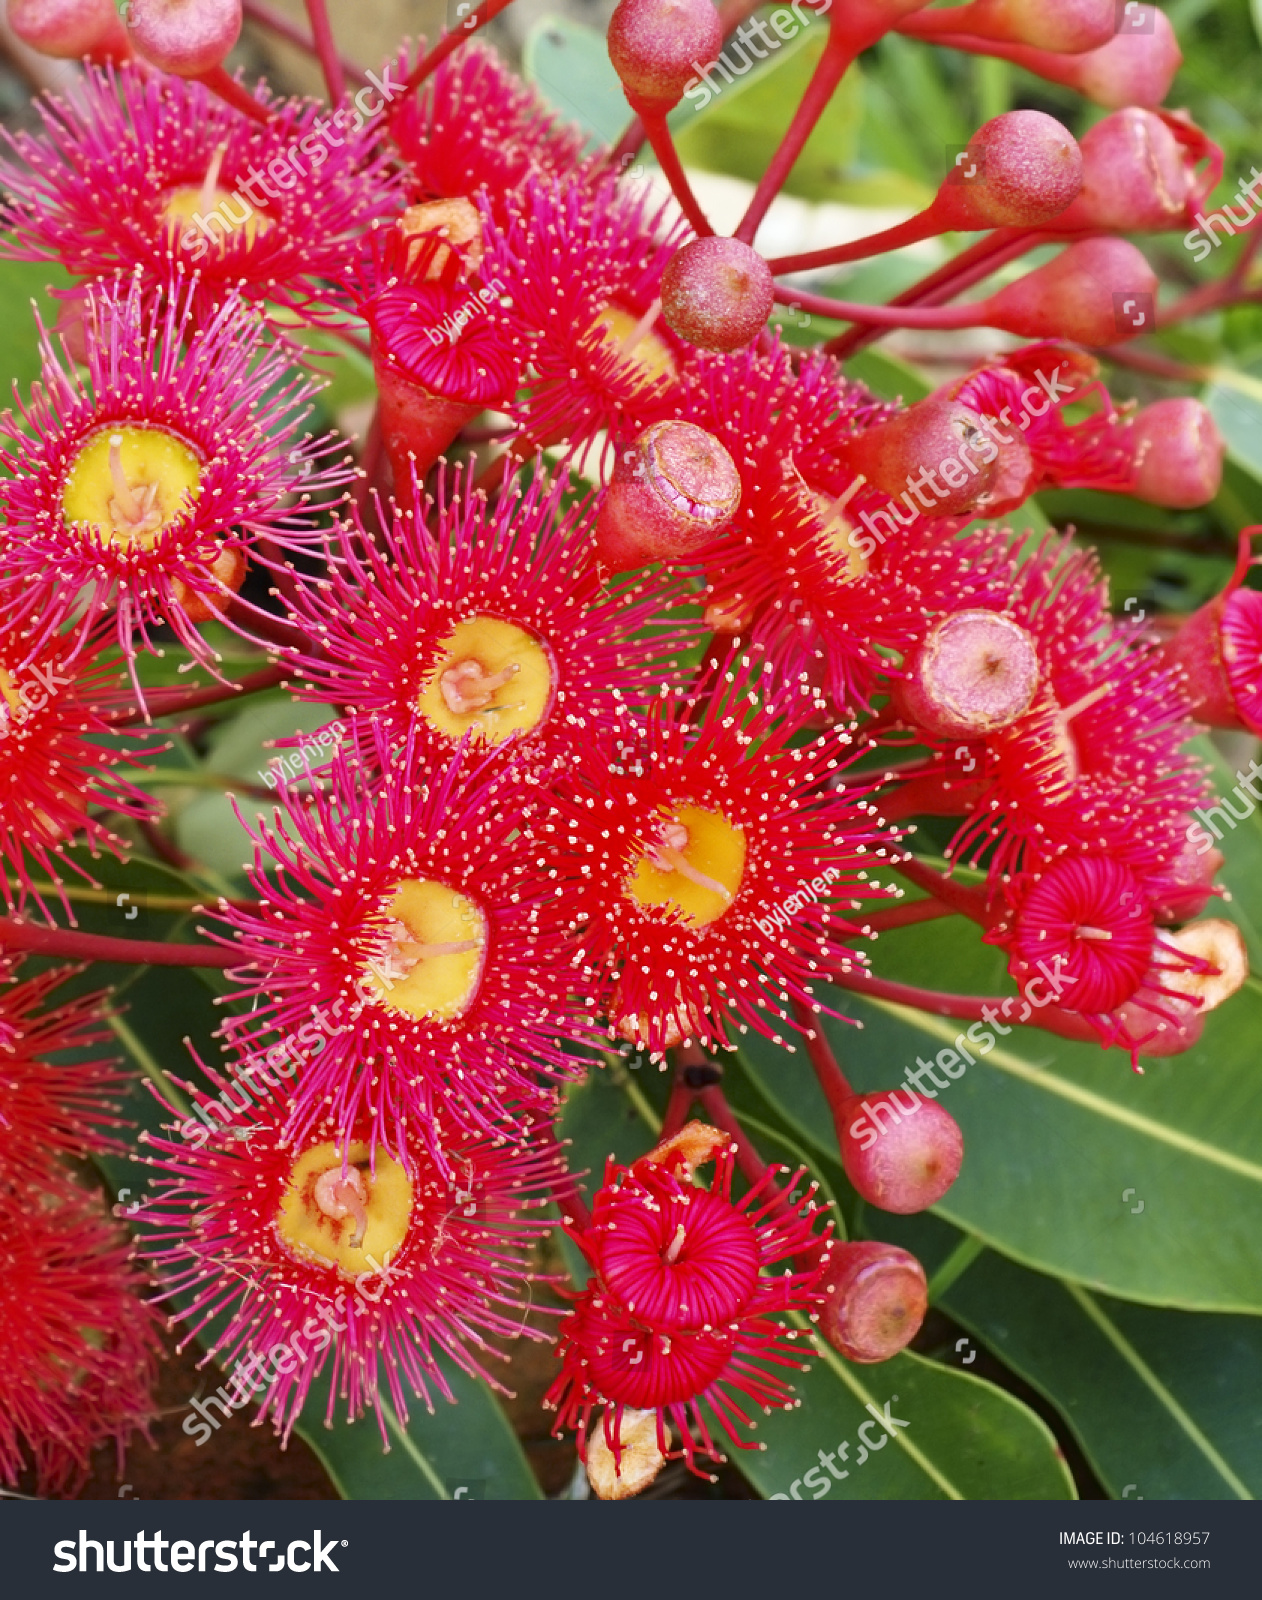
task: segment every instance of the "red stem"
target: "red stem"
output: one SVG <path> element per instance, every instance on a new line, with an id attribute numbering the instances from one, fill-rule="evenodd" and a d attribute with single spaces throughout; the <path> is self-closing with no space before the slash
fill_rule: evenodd
<path id="1" fill-rule="evenodd" d="M 12 918 L 0 918 L 0 946 L 43 954 L 68 956 L 72 958 L 131 964 L 228 968 L 241 962 L 241 952 L 232 948 L 209 945 L 176 944 L 115 938 L 69 930 L 43 927 Z"/>
<path id="2" fill-rule="evenodd" d="M 445 34 L 412 71 L 401 94 L 396 98 L 395 108 L 403 104 L 414 90 L 461 44 L 511 4 L 513 0 L 484 0 L 484 3 L 462 20 L 457 31 Z"/>
<path id="3" fill-rule="evenodd" d="M 336 106 L 343 99 L 345 92 L 345 78 L 329 19 L 325 0 L 305 0 L 306 9 L 311 26 L 315 48 L 325 80 L 331 103 Z"/>
<path id="4" fill-rule="evenodd" d="M 752 198 L 734 238 L 751 245 L 775 195 L 784 184 L 823 112 L 857 53 L 854 43 L 836 27 L 832 17 L 828 41 L 800 103 Z"/>
<path id="5" fill-rule="evenodd" d="M 172 715 L 281 684 L 287 679 L 287 669 L 278 663 L 273 663 L 237 681 L 186 691 L 177 690 L 167 691 L 169 698 L 164 698 L 162 691 L 155 692 L 148 700 L 150 717 L 158 717 Z M 133 709 L 111 718 L 113 726 L 132 726 L 150 720 L 140 710 Z"/>
<path id="6" fill-rule="evenodd" d="M 704 237 L 713 235 L 714 230 L 701 208 L 692 190 L 675 148 L 665 113 L 642 111 L 641 115 L 644 130 L 673 193 L 689 222 L 698 235 Z"/>
<path id="7" fill-rule="evenodd" d="M 964 885 L 948 875 L 941 874 L 913 856 L 893 863 L 894 870 L 917 887 L 921 888 L 954 911 L 964 915 L 985 928 L 990 920 L 986 912 L 987 896 L 983 888 Z"/>
<path id="8" fill-rule="evenodd" d="M 924 308 L 893 305 L 874 305 L 836 300 L 803 292 L 799 289 L 777 287 L 774 297 L 777 303 L 789 305 L 833 320 L 893 328 L 905 327 L 938 330 L 949 330 L 985 326 L 987 307 L 985 301 L 961 306 Z"/>
<path id="9" fill-rule="evenodd" d="M 891 305 L 939 304 L 970 287 L 1003 265 L 1044 241 L 1047 236 L 1020 230 L 1000 229 L 978 241 L 893 299 Z M 826 351 L 841 361 L 882 336 L 880 329 L 855 327 L 824 345 Z"/>
<path id="10" fill-rule="evenodd" d="M 274 116 L 251 95 L 237 80 L 230 76 L 223 66 L 219 65 L 197 76 L 198 80 L 230 106 L 266 126 L 271 124 Z"/>
<path id="11" fill-rule="evenodd" d="M 316 57 L 317 53 L 314 41 L 304 30 L 263 0 L 243 0 L 243 12 L 246 18 L 306 53 Z M 340 61 L 341 69 L 346 78 L 360 85 L 366 84 L 367 80 L 360 68 L 343 57 Z"/>
<path id="12" fill-rule="evenodd" d="M 874 934 L 937 919 L 955 913 L 955 908 L 932 898 L 905 901 L 895 906 L 873 912 L 865 916 L 858 930 L 865 935 Z"/>
<path id="13" fill-rule="evenodd" d="M 819 1020 L 802 1001 L 794 1000 L 793 1005 L 795 1017 L 803 1033 L 808 1057 L 837 1125 L 839 1140 L 842 1121 L 842 1108 L 855 1093 L 841 1069 L 823 1033 Z"/>
<path id="14" fill-rule="evenodd" d="M 780 275 L 853 262 L 922 241 L 948 230 L 935 218 L 936 203 L 903 222 L 862 238 L 838 245 L 793 256 L 774 258 L 767 263 L 774 275 Z"/>

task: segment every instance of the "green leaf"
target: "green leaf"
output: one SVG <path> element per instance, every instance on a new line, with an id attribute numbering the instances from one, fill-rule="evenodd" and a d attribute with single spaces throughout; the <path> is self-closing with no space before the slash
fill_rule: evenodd
<path id="1" fill-rule="evenodd" d="M 1135 1305 L 1031 1272 L 987 1251 L 942 1298 L 943 1307 L 1056 1405 L 1080 1441 L 1101 1480 L 1119 1499 L 1128 1491 L 1148 1499 L 1251 1499 L 1262 1493 L 1262 1408 L 1256 1374 L 1262 1369 L 1262 1319 L 1194 1314 Z"/>
<path id="2" fill-rule="evenodd" d="M 41 368 L 37 339 L 37 330 L 30 302 L 34 299 L 46 327 L 51 328 L 57 319 L 59 304 L 48 292 L 49 287 L 64 288 L 70 285 L 70 278 L 59 265 L 50 263 L 0 260 L 0 380 L 0 384 L 7 398 L 14 382 L 24 387 L 39 377 Z"/>
<path id="3" fill-rule="evenodd" d="M 330 1368 L 314 1383 L 297 1432 L 309 1443 L 344 1498 L 387 1500 L 529 1500 L 543 1497 L 518 1441 L 499 1404 L 486 1383 L 462 1372 L 444 1355 L 437 1360 L 456 1402 L 452 1405 L 436 1394 L 432 1413 L 418 1401 L 411 1406 L 406 1426 L 383 1397 L 383 1412 L 389 1453 L 385 1453 L 377 1419 L 372 1414 L 351 1425 L 342 1420 L 329 1427 L 322 1424 L 328 1403 Z"/>
<path id="4" fill-rule="evenodd" d="M 1215 420 L 1227 446 L 1229 457 L 1255 477 L 1262 478 L 1262 381 L 1257 376 L 1220 367 L 1216 369 L 1216 379 L 1205 388 L 1202 398 Z"/>
<path id="5" fill-rule="evenodd" d="M 767 1497 L 854 1499 L 1075 1499 L 1072 1481 L 1046 1424 L 1019 1401 L 985 1381 L 906 1352 L 876 1366 L 855 1366 L 818 1341 L 819 1356 L 808 1372 L 792 1377 L 801 1406 L 758 1419 L 757 1437 L 766 1448 L 756 1452 L 731 1452 L 744 1473 Z M 838 1457 L 835 1470 L 849 1475 L 839 1480 L 821 1459 L 821 1452 Z M 876 1419 L 889 1418 L 889 1430 Z"/>
<path id="6" fill-rule="evenodd" d="M 336 718 L 335 708 L 317 703 L 262 697 L 216 727 L 209 737 L 206 770 L 260 785 L 264 782 L 273 757 L 273 741 L 290 739 L 300 733 L 314 734 Z M 174 810 L 175 834 L 179 847 L 203 865 L 231 880 L 240 881 L 244 863 L 252 858 L 254 844 L 236 816 L 229 793 L 199 793 Z M 273 803 L 243 795 L 237 802 L 243 815 L 250 820 L 271 815 Z"/>
<path id="7" fill-rule="evenodd" d="M 608 52 L 603 32 L 560 16 L 545 16 L 532 27 L 523 49 L 523 74 L 564 118 L 577 124 L 591 136 L 592 146 L 614 144 L 629 123 L 632 115 Z"/>

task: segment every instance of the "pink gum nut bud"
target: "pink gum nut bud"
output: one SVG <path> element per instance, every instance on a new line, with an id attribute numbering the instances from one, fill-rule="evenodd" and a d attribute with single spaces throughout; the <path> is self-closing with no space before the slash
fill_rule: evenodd
<path id="1" fill-rule="evenodd" d="M 1006 226 L 1035 227 L 1060 215 L 1078 195 L 1082 184 L 1083 157 L 1074 136 L 1055 118 L 1034 110 L 1018 110 L 994 118 L 977 131 L 940 190 L 932 208 L 935 222 L 942 228 L 969 230 Z"/>
<path id="2" fill-rule="evenodd" d="M 86 58 L 99 65 L 126 60 L 133 54 L 113 0 L 9 0 L 6 19 L 16 36 L 32 48 L 51 57 L 70 59 Z"/>
<path id="3" fill-rule="evenodd" d="M 959 1173 L 964 1153 L 963 1138 L 957 1122 L 939 1103 L 913 1091 L 901 1089 L 851 1097 L 841 1108 L 837 1120 L 842 1163 L 852 1185 L 864 1200 L 885 1210 L 901 1214 L 917 1213 L 936 1203 L 948 1191 Z"/>
<path id="4" fill-rule="evenodd" d="M 912 483 L 921 485 L 927 515 L 941 517 L 971 514 L 992 491 L 998 452 L 978 413 L 956 401 L 931 395 L 892 419 L 855 437 L 844 446 L 845 461 L 875 487 L 893 498 L 910 492 Z"/>
<path id="5" fill-rule="evenodd" d="M 740 504 L 741 481 L 733 460 L 720 441 L 700 427 L 686 421 L 665 421 L 650 426 L 618 460 L 596 526 L 596 546 L 599 563 L 615 573 L 652 562 L 686 560 L 709 542 L 730 520 Z"/>
<path id="6" fill-rule="evenodd" d="M 663 114 L 680 102 L 687 84 L 716 59 L 722 47 L 723 28 L 712 0 L 620 0 L 610 21 L 607 41 L 610 58 L 634 110 Z"/>
<path id="7" fill-rule="evenodd" d="M 749 246 L 733 238 L 712 236 L 693 240 L 678 250 L 668 263 L 662 277 L 662 313 L 668 325 L 680 337 L 701 348 L 728 353 L 749 345 L 765 327 L 774 302 L 774 280 L 765 260 Z"/>
<path id="8" fill-rule="evenodd" d="M 1195 155 L 1161 115 L 1133 105 L 1114 112 L 1088 130 L 1081 141 L 1084 169 L 1082 189 L 1076 200 L 1055 221 L 1056 231 L 1111 230 L 1119 233 L 1166 230 L 1186 220 L 1189 199 L 1196 197 Z"/>
<path id="9" fill-rule="evenodd" d="M 966 34 L 980 38 L 1022 44 L 1042 50 L 1063 53 L 1079 53 L 1100 47 L 1112 38 L 1117 30 L 1115 0 L 976 0 L 973 4 L 941 11 L 927 11 L 915 18 L 913 30 L 918 37 L 932 37 L 937 34 Z"/>
<path id="10" fill-rule="evenodd" d="M 239 37 L 242 25 L 242 0 L 129 0 L 127 23 L 129 37 L 137 52 L 153 65 L 181 77 L 197 77 L 220 65 Z"/>
<path id="11" fill-rule="evenodd" d="M 1058 257 L 1000 290 L 978 308 L 978 321 L 1028 338 L 1059 337 L 1090 346 L 1109 345 L 1152 331 L 1158 279 L 1140 251 L 1123 239 L 1103 238 L 1080 241 L 1066 248 Z"/>
<path id="12" fill-rule="evenodd" d="M 374 358 L 374 370 L 379 390 L 379 412 L 383 443 L 392 467 L 396 494 L 409 493 L 414 482 L 419 482 L 466 425 L 484 409 L 482 404 L 453 399 L 427 391 L 389 360 Z"/>
<path id="13" fill-rule="evenodd" d="M 1222 593 L 1188 618 L 1164 647 L 1166 659 L 1185 673 L 1194 718 L 1213 727 L 1244 729 L 1262 737 L 1262 592 L 1236 587 Z"/>
<path id="14" fill-rule="evenodd" d="M 1163 399 L 1141 410 L 1134 419 L 1130 435 L 1133 452 L 1133 494 L 1155 505 L 1175 509 L 1188 509 L 1204 505 L 1215 497 L 1220 487 L 1225 446 L 1210 411 L 1198 400 L 1189 397 Z"/>
<path id="15" fill-rule="evenodd" d="M 1138 4 L 1126 11 L 1121 32 L 1098 48 L 1077 54 L 1064 54 L 994 40 L 983 52 L 1009 60 L 1046 79 L 1069 87 L 1110 110 L 1129 106 L 1158 107 L 1166 97 L 1182 60 L 1175 33 L 1165 13 L 1153 6 Z M 965 35 L 951 34 L 950 43 L 968 48 Z"/>
<path id="16" fill-rule="evenodd" d="M 919 1330 L 927 1309 L 927 1284 L 923 1267 L 912 1254 L 896 1246 L 874 1241 L 855 1241 L 835 1245 L 829 1257 L 824 1307 L 820 1311 L 819 1330 L 825 1339 L 847 1359 L 861 1364 L 885 1361 L 907 1346 Z"/>
<path id="17" fill-rule="evenodd" d="M 1031 635 L 1008 616 L 985 610 L 972 610 L 951 614 L 936 623 L 905 669 L 906 676 L 893 685 L 892 698 L 900 716 L 941 738 L 974 740 L 983 738 L 1011 724 L 1027 710 L 1041 681 L 1037 649 Z"/>

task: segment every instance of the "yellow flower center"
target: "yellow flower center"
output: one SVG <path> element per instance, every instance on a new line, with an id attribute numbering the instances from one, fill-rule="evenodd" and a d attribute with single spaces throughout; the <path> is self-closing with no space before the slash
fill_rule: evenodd
<path id="1" fill-rule="evenodd" d="M 227 146 L 221 144 L 215 151 L 202 184 L 198 187 L 180 186 L 167 195 L 163 209 L 163 220 L 175 237 L 183 236 L 189 223 L 195 223 L 198 236 L 222 253 L 227 240 L 240 232 L 248 246 L 273 226 L 271 219 L 264 215 L 241 194 L 221 188 L 218 181 Z"/>
<path id="2" fill-rule="evenodd" d="M 424 680 L 416 704 L 430 727 L 456 741 L 472 727 L 479 738 L 495 745 L 520 732 L 528 732 L 541 724 L 552 705 L 555 675 L 552 655 L 544 642 L 516 625 L 487 615 L 460 622 L 443 642 L 441 659 Z"/>
<path id="3" fill-rule="evenodd" d="M 675 808 L 674 815 L 664 818 L 657 836 L 646 844 L 625 883 L 624 891 L 635 904 L 647 909 L 661 907 L 677 914 L 694 930 L 715 921 L 728 910 L 742 882 L 746 852 L 744 830 L 719 813 L 688 805 Z"/>
<path id="4" fill-rule="evenodd" d="M 486 916 L 476 902 L 439 881 L 409 878 L 397 885 L 388 908 L 387 949 L 367 964 L 363 975 L 381 1005 L 419 1019 L 450 1021 L 462 1015 L 474 1001 L 481 982 L 488 933 Z"/>
<path id="5" fill-rule="evenodd" d="M 188 511 L 200 490 L 201 464 L 189 446 L 174 435 L 160 429 L 127 425 L 99 430 L 81 449 L 70 466 L 62 495 L 62 508 L 67 524 L 81 524 L 94 529 L 102 542 L 112 541 L 124 547 L 151 548 L 165 528 Z"/>
<path id="6" fill-rule="evenodd" d="M 597 326 L 603 328 L 605 344 L 617 352 L 633 370 L 641 387 L 663 377 L 674 379 L 677 373 L 674 355 L 668 345 L 652 331 L 647 318 L 640 318 L 615 303 L 609 303 L 597 316 Z M 654 320 L 659 307 L 655 305 L 653 309 Z"/>
<path id="7" fill-rule="evenodd" d="M 299 1259 L 321 1265 L 332 1265 L 347 1277 L 377 1273 L 388 1266 L 404 1242 L 412 1213 L 413 1190 L 404 1168 L 379 1148 L 373 1173 L 368 1144 L 358 1142 L 350 1144 L 343 1167 L 343 1149 L 329 1141 L 306 1150 L 294 1163 L 275 1223 L 280 1240 Z"/>
<path id="8" fill-rule="evenodd" d="M 816 542 L 832 560 L 834 569 L 831 575 L 836 582 L 844 584 L 859 580 L 868 572 L 868 558 L 858 546 L 862 537 L 843 511 L 844 497 L 838 501 L 825 494 L 816 492 L 812 495 L 817 513 L 823 523 Z"/>

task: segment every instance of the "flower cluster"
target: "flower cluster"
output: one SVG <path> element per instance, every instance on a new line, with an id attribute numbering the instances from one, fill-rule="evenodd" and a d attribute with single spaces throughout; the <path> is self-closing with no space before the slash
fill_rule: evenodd
<path id="1" fill-rule="evenodd" d="M 829 39 L 804 106 L 820 111 L 855 58 L 892 29 L 1015 60 L 1112 108 L 1082 142 L 1046 113 L 1016 110 L 985 123 L 925 211 L 865 241 L 768 261 L 758 231 L 813 125 L 795 118 L 732 238 L 715 236 L 680 164 L 665 117 L 723 41 L 711 0 L 620 0 L 609 50 L 637 124 L 617 150 L 593 152 L 478 40 L 422 52 L 369 120 L 315 28 L 333 107 L 249 91 L 223 68 L 241 8 L 147 8 L 91 37 L 30 19 L 38 48 L 91 58 L 72 98 L 49 98 L 0 164 L 7 254 L 70 273 L 57 330 L 40 330 L 41 378 L 0 423 L 0 876 L 9 910 L 0 947 L 224 968 L 222 1061 L 156 1092 L 170 1115 L 188 1092 L 201 1116 L 146 1135 L 159 1198 L 146 1211 L 158 1301 L 226 1365 L 285 1437 L 317 1393 L 327 1421 L 374 1412 L 380 1430 L 449 1391 L 442 1360 L 489 1381 L 506 1342 L 549 1335 L 528 1317 L 540 1242 L 560 1213 L 591 1274 L 561 1322 L 552 1405 L 602 1495 L 636 1493 L 674 1455 L 701 1474 L 765 1407 L 787 1407 L 814 1328 L 851 1361 L 884 1360 L 912 1339 L 925 1312 L 924 1273 L 907 1253 L 868 1240 L 835 1249 L 811 1187 L 762 1159 L 723 1090 L 721 1060 L 749 1034 L 807 1056 L 827 1096 L 852 1191 L 887 1212 L 935 1204 L 960 1172 L 964 1139 L 948 1111 L 910 1090 L 889 1138 L 859 1139 L 854 1097 L 816 1019 L 843 1016 L 836 990 L 882 993 L 863 946 L 879 930 L 962 911 L 1024 986 L 1051 961 L 1061 981 L 1040 1025 L 1140 1055 L 1181 1052 L 1246 975 L 1240 936 L 1205 909 L 1219 858 L 1188 852 L 1189 822 L 1210 791 L 1186 746 L 1199 720 L 1262 731 L 1261 625 L 1247 536 L 1229 589 L 1164 638 L 1113 611 L 1097 557 L 1067 534 L 1032 539 L 1001 523 L 1041 487 L 1085 487 L 1183 510 L 1217 492 L 1224 445 L 1199 401 L 1115 404 L 1092 350 L 1133 336 L 1122 314 L 1158 286 L 1131 234 L 1183 225 L 1211 187 L 1216 150 L 1185 116 L 1159 111 L 1178 53 L 1161 30 L 1142 62 L 1096 26 L 1067 27 L 1034 0 L 933 11 L 912 0 L 815 7 Z M 29 1447 L 44 1487 L 72 1485 L 90 1443 L 140 1422 L 151 1338 L 123 1245 L 56 1161 L 100 1149 L 116 1077 L 99 1063 L 32 1072 L 36 1055 L 90 1039 L 82 1009 L 30 1021 L 47 982 L 11 986 L 0 987 L 0 1236 L 9 1255 L 1 1327 L 22 1348 L 1 1382 L 0 1469 L 11 1481 Z M 75 846 L 147 844 L 206 893 L 198 864 L 161 832 L 162 807 L 123 773 L 179 737 L 178 761 L 205 750 L 197 708 L 280 687 L 339 731 L 319 771 L 259 770 L 278 809 L 252 821 L 242 896 L 221 899 L 198 946 L 141 946 L 57 927 L 49 902 L 103 894 Z M 623 1051 L 673 1073 L 659 1144 L 582 1196 L 556 1133 L 569 1095 Z M 875 396 L 845 361 L 887 327 L 1000 330 L 1016 336 L 911 406 Z M 965 229 L 986 237 L 885 307 L 830 300 L 779 281 Z M 303 431 L 318 395 L 307 338 L 371 365 L 375 410 L 364 443 Z M 818 349 L 792 344 L 770 314 L 788 299 L 844 329 Z M 1061 253 L 980 300 L 959 295 L 1036 245 L 1064 237 Z M 888 998 L 976 1021 L 978 998 L 885 983 Z M 637 136 L 651 144 L 672 194 L 656 197 L 625 175 Z M 908 848 L 926 819 L 942 819 L 946 871 Z M 896 907 L 900 876 L 929 899 Z M 207 1081 L 233 1110 L 210 1121 Z M 258 658 L 238 679 L 228 644 Z"/>

